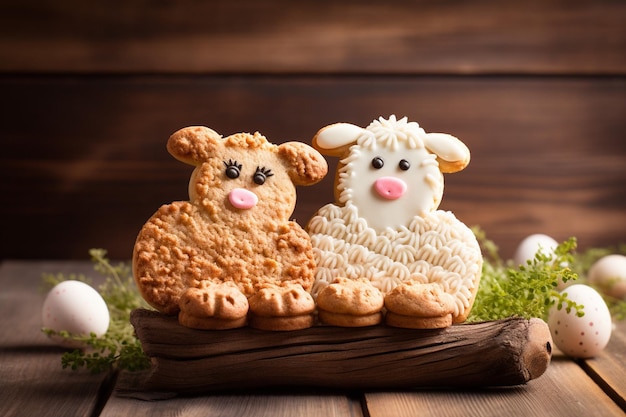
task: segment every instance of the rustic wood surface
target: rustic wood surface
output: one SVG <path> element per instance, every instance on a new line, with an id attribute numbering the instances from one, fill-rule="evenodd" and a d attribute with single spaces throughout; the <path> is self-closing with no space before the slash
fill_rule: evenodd
<path id="1" fill-rule="evenodd" d="M 503 4 L 496 0 L 464 2 L 394 1 L 379 3 L 352 1 L 257 2 L 248 0 L 200 2 L 108 2 L 99 6 L 75 1 L 2 0 L 0 18 L 0 146 L 0 227 L 3 231 L 0 259 L 83 259 L 90 247 L 105 247 L 114 258 L 130 259 L 135 236 L 148 217 L 163 203 L 185 199 L 190 168 L 174 160 L 165 150 L 166 138 L 175 130 L 195 123 L 209 126 L 224 134 L 259 130 L 275 142 L 295 139 L 308 142 L 319 128 L 339 120 L 365 125 L 377 116 L 406 115 L 428 130 L 452 133 L 468 143 L 473 159 L 466 171 L 447 176 L 442 208 L 454 211 L 467 225 L 481 225 L 508 258 L 524 236 L 541 231 L 561 241 L 575 235 L 581 248 L 616 244 L 626 239 L 626 117 L 626 2 L 611 0 L 535 0 Z M 305 224 L 314 210 L 332 199 L 332 175 L 320 185 L 301 189 L 295 219 Z"/>
<path id="2" fill-rule="evenodd" d="M 44 296 L 39 290 L 42 272 L 82 272 L 90 276 L 91 264 L 82 262 L 48 261 L 5 261 L 0 266 L 0 397 L 0 416 L 19 417 L 26 415 L 49 416 L 115 416 L 134 415 L 167 416 L 176 415 L 185 417 L 239 415 L 272 416 L 368 416 L 372 417 L 397 416 L 464 416 L 468 415 L 526 417 L 530 415 L 566 417 L 573 416 L 623 416 L 626 411 L 626 394 L 623 377 L 626 373 L 626 322 L 619 322 L 607 347 L 597 358 L 575 362 L 554 350 L 550 365 L 542 376 L 525 384 L 511 387 L 486 389 L 472 388 L 461 389 L 393 390 L 298 389 L 290 388 L 249 390 L 245 392 L 173 397 L 166 393 L 142 393 L 133 389 L 133 381 L 143 376 L 125 373 L 97 375 L 61 369 L 60 357 L 63 350 L 55 346 L 40 331 L 40 313 Z"/>
<path id="3" fill-rule="evenodd" d="M 198 2 L 191 0 L 153 3 L 146 1 L 112 1 L 96 6 L 75 0 L 42 4 L 36 0 L 3 0 L 4 8 L 0 22 L 0 70 L 8 72 L 111 73 L 198 73 L 215 72 L 238 73 L 437 73 L 622 74 L 626 65 L 626 29 L 623 24 L 625 12 L 623 3 L 618 0 L 572 0 L 567 2 L 538 0 L 502 4 L 499 0 L 484 0 L 461 3 L 399 0 L 389 2 L 333 1 L 307 1 L 295 3 L 285 0 L 267 0 L 261 3 L 253 0 Z"/>
<path id="4" fill-rule="evenodd" d="M 626 143 L 621 136 L 626 110 L 626 82 L 622 80 L 550 79 L 450 79 L 434 77 L 398 80 L 392 77 L 304 79 L 258 78 L 154 78 L 147 80 L 102 77 L 97 80 L 58 80 L 25 78 L 0 81 L 0 90 L 12 106 L 6 109 L 1 130 L 10 141 L 4 148 L 0 170 L 5 179 L 0 186 L 5 203 L 0 207 L 3 232 L 2 253 L 5 257 L 83 258 L 90 247 L 105 247 L 115 258 L 130 259 L 135 236 L 149 216 L 163 203 L 186 199 L 191 167 L 174 160 L 164 149 L 168 135 L 184 125 L 205 124 L 224 134 L 245 130 L 259 130 L 275 141 L 295 139 L 309 142 L 319 127 L 340 120 L 366 125 L 381 111 L 408 115 L 429 130 L 454 133 L 470 147 L 473 158 L 467 170 L 446 176 L 446 188 L 441 208 L 451 210 L 468 225 L 481 225 L 502 248 L 504 257 L 512 257 L 513 249 L 528 233 L 547 232 L 560 241 L 576 235 L 582 248 L 615 244 L 625 240 L 626 178 Z M 294 218 L 304 224 L 317 208 L 332 200 L 332 173 L 321 184 L 301 189 Z M 299 114 L 280 121 L 295 105 Z M 264 111 L 258 110 L 276 99 L 279 103 Z"/>
<path id="5" fill-rule="evenodd" d="M 41 293 L 41 273 L 47 271 L 46 266 L 54 268 L 51 272 L 68 272 L 86 269 L 84 264 L 66 263 L 42 264 L 43 268 L 27 264 L 19 263 L 9 264 L 3 263 L 0 269 L 0 416 L 42 416 L 47 415 L 90 416 L 97 407 L 101 388 L 110 379 L 108 374 L 94 375 L 83 372 L 70 374 L 61 368 L 60 356 L 65 349 L 55 346 L 41 331 L 41 312 L 45 293 Z"/>
<path id="6" fill-rule="evenodd" d="M 135 310 L 130 319 L 146 353 L 153 361 L 153 370 L 145 384 L 147 390 L 189 393 L 255 389 L 269 387 L 301 386 L 342 389 L 402 389 L 442 387 L 472 388 L 519 385 L 541 376 L 549 365 L 553 342 L 547 324 L 539 319 L 530 320 L 516 319 L 454 326 L 436 330 L 411 330 L 378 326 L 350 329 L 322 326 L 291 332 L 270 332 L 244 328 L 225 331 L 200 331 L 182 327 L 174 316 L 164 316 L 154 311 Z"/>
<path id="7" fill-rule="evenodd" d="M 396 113 L 418 121 L 426 130 L 452 133 L 468 143 L 473 159 L 467 170 L 447 177 L 443 207 L 454 211 L 467 225 L 480 224 L 499 245 L 506 258 L 526 234 L 543 231 L 560 240 L 575 234 L 582 247 L 617 244 L 626 240 L 626 118 L 626 3 L 619 0 L 535 0 L 505 3 L 495 0 L 465 2 L 393 1 L 377 3 L 350 1 L 257 2 L 248 0 L 86 3 L 77 1 L 0 0 L 0 196 L 0 261 L 0 416 L 240 415 L 399 416 L 623 416 L 626 411 L 626 326 L 620 322 L 606 350 L 596 359 L 575 362 L 555 352 L 546 374 L 524 385 L 505 389 L 402 391 L 255 390 L 248 393 L 168 398 L 128 396 L 134 380 L 126 374 L 93 375 L 59 369 L 61 350 L 39 332 L 42 295 L 38 290 L 41 272 L 91 270 L 86 263 L 10 261 L 6 259 L 86 259 L 89 247 L 105 247 L 117 259 L 129 259 L 137 230 L 160 204 L 185 198 L 189 170 L 164 152 L 168 134 L 189 124 L 206 124 L 225 134 L 259 130 L 275 141 L 308 140 L 321 126 L 341 120 L 365 125 L 374 117 Z M 333 195 L 329 180 L 309 189 L 301 189 L 296 219 L 302 222 Z"/>

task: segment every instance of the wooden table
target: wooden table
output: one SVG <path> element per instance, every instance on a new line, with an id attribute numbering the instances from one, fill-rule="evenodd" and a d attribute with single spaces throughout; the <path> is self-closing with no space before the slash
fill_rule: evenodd
<path id="1" fill-rule="evenodd" d="M 368 416 L 372 417 L 391 416 L 525 416 L 622 416 L 626 414 L 626 322 L 618 323 L 608 346 L 600 356 L 590 360 L 574 361 L 556 351 L 545 375 L 522 386 L 492 389 L 461 390 L 417 390 L 362 392 L 343 392 L 306 389 L 276 391 L 272 390 L 187 397 L 160 396 L 153 393 L 130 392 L 123 388 L 132 384 L 132 376 L 124 373 L 93 375 L 87 372 L 63 370 L 60 363 L 62 349 L 54 345 L 41 331 L 41 308 L 45 294 L 40 289 L 42 272 L 89 272 L 92 266 L 84 262 L 62 262 L 4 261 L 0 270 L 0 416 L 245 416 Z"/>

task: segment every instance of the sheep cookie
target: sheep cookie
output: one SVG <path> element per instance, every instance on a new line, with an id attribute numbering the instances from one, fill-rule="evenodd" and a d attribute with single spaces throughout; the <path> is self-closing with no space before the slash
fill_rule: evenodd
<path id="1" fill-rule="evenodd" d="M 324 155 L 339 157 L 335 181 L 335 202 L 321 207 L 306 226 L 311 238 L 317 267 L 312 291 L 313 297 L 325 299 L 327 290 L 346 294 L 355 291 L 353 287 L 342 284 L 342 280 L 367 280 L 385 299 L 379 311 L 386 312 L 385 322 L 391 326 L 413 328 L 440 328 L 464 321 L 469 314 L 477 292 L 483 260 L 479 245 L 472 231 L 451 212 L 438 210 L 444 191 L 443 173 L 453 173 L 464 169 L 470 161 L 470 151 L 459 139 L 444 133 L 426 133 L 417 123 L 391 116 L 387 119 L 379 118 L 365 128 L 346 123 L 337 123 L 321 129 L 313 138 L 313 146 Z M 327 313 L 341 314 L 345 309 L 335 303 L 325 309 Z M 355 295 L 343 295 L 347 303 L 354 299 Z M 344 285 L 340 292 L 336 285 Z"/>
<path id="2" fill-rule="evenodd" d="M 278 145 L 271 144 L 262 134 L 238 133 L 225 138 L 207 127 L 187 127 L 173 134 L 168 140 L 167 149 L 177 160 L 195 166 L 188 187 L 189 201 L 179 201 L 163 205 L 143 226 L 135 242 L 133 257 L 133 271 L 136 283 L 144 299 L 159 312 L 171 315 L 178 314 L 179 322 L 184 326 L 202 329 L 226 329 L 255 324 L 258 320 L 250 320 L 251 311 L 258 311 L 262 317 L 280 318 L 272 321 L 262 320 L 261 327 L 276 330 L 302 328 L 312 326 L 311 312 L 314 307 L 313 300 L 306 301 L 314 282 L 315 264 L 310 237 L 296 222 L 289 219 L 296 205 L 296 185 L 313 185 L 327 174 L 327 164 L 321 154 L 310 146 L 297 142 L 288 142 Z M 263 297 L 253 297 L 261 292 Z"/>

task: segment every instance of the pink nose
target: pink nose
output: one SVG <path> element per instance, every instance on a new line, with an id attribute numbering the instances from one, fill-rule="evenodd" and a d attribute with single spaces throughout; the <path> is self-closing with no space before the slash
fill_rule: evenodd
<path id="1" fill-rule="evenodd" d="M 258 203 L 258 199 L 257 195 L 252 192 L 245 189 L 240 188 L 236 188 L 229 192 L 228 197 L 230 202 L 235 208 L 240 209 L 249 209 L 253 207 Z"/>
<path id="2" fill-rule="evenodd" d="M 374 186 L 375 189 L 380 196 L 386 199 L 393 200 L 397 199 L 404 195 L 407 189 L 406 183 L 400 179 L 393 177 L 381 177 L 375 181 Z"/>

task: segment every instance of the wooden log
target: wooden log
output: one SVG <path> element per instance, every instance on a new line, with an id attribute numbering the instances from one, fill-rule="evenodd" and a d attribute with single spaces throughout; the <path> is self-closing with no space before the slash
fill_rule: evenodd
<path id="1" fill-rule="evenodd" d="M 319 387 L 335 389 L 398 389 L 446 387 L 450 388 L 508 386 L 523 384 L 542 375 L 550 363 L 552 341 L 547 324 L 539 319 L 512 318 L 496 321 L 459 325 L 437 330 L 415 330 L 376 326 L 364 328 L 343 328 L 320 326 L 289 332 L 269 332 L 247 328 L 219 331 L 194 330 L 178 325 L 177 318 L 146 310 L 137 310 L 132 313 L 131 321 L 146 353 L 153 360 L 153 366 L 143 384 L 145 390 L 191 393 L 274 387 Z"/>

